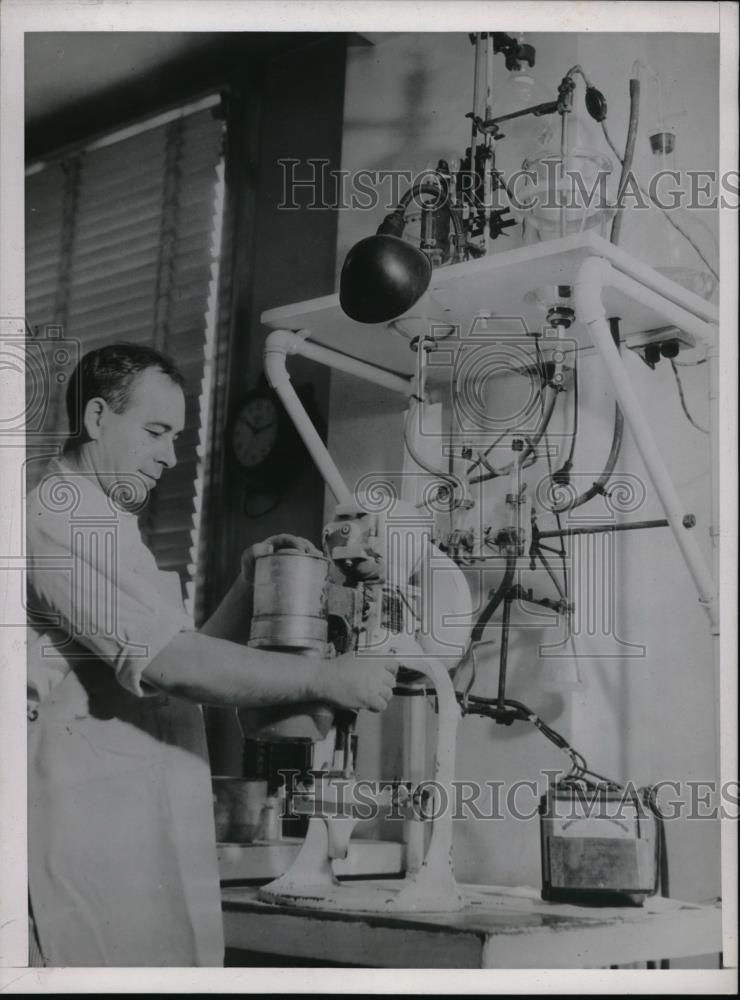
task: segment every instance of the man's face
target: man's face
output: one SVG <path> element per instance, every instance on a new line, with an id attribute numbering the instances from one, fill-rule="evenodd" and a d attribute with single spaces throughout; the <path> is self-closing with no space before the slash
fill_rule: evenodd
<path id="1" fill-rule="evenodd" d="M 185 405 L 183 392 L 167 375 L 155 368 L 149 368 L 138 374 L 132 383 L 128 405 L 122 413 L 116 413 L 106 405 L 100 417 L 95 453 L 96 471 L 103 487 L 108 491 L 119 484 L 124 485 L 123 494 L 120 498 L 124 506 L 138 506 L 145 500 L 148 493 L 155 485 L 164 470 L 176 464 L 174 444 L 184 425 Z M 130 484 L 133 495 L 129 503 L 126 486 Z"/>

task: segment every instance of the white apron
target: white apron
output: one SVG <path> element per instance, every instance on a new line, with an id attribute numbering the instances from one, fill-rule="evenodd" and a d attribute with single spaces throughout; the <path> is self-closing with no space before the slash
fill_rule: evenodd
<path id="1" fill-rule="evenodd" d="M 201 708 L 179 699 L 152 693 L 141 679 L 142 669 L 179 630 L 193 627 L 182 607 L 177 575 L 159 571 L 149 550 L 142 544 L 134 516 L 113 509 L 99 487 L 56 464 L 53 469 L 78 501 L 64 510 L 55 509 L 47 491 L 33 491 L 28 502 L 29 613 L 42 612 L 47 622 L 59 615 L 59 625 L 46 624 L 38 617 L 29 630 L 29 734 L 28 738 L 29 892 L 40 945 L 47 964 L 54 966 L 215 966 L 223 963 L 223 936 L 210 776 Z M 106 539 L 115 538 L 115 558 L 105 557 Z"/>

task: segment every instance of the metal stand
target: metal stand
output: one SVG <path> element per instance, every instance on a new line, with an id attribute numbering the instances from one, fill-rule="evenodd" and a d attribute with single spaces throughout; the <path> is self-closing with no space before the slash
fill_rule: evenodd
<path id="1" fill-rule="evenodd" d="M 516 305 L 506 301 L 507 293 L 521 303 L 522 276 L 530 266 L 533 285 L 570 283 L 573 287 L 577 321 L 585 326 L 607 369 L 618 401 L 709 619 L 713 637 L 720 632 L 715 582 L 692 532 L 694 521 L 683 508 L 649 424 L 643 412 L 610 331 L 604 297 L 609 289 L 623 305 L 634 305 L 643 331 L 654 327 L 642 317 L 659 317 L 705 343 L 708 348 L 713 431 L 717 430 L 717 310 L 596 236 L 580 236 L 436 270 L 432 293 L 436 301 L 461 324 L 500 292 L 502 315 L 516 315 Z M 420 867 L 399 883 L 341 884 L 334 875 L 331 860 L 345 855 L 356 817 L 317 816 L 311 819 L 304 847 L 288 872 L 260 891 L 260 899 L 312 908 L 376 912 L 455 911 L 466 906 L 451 867 L 452 830 L 450 809 L 443 809 L 433 823 L 431 838 Z M 265 365 L 268 380 L 280 397 L 335 498 L 342 504 L 351 501 L 351 493 L 291 386 L 285 364 L 288 353 L 299 354 L 407 395 L 412 392 L 413 379 L 308 340 L 314 320 L 320 335 L 322 321 L 332 324 L 330 335 L 337 341 L 349 326 L 346 344 L 359 355 L 370 341 L 378 354 L 385 331 L 360 329 L 340 313 L 337 297 L 330 297 L 272 311 L 263 318 L 277 328 L 266 338 Z M 455 735 L 459 712 L 453 687 L 446 670 L 438 663 L 415 661 L 414 668 L 431 678 L 437 691 L 439 718 L 434 780 L 449 792 L 454 775 Z M 712 449 L 712 535 L 716 560 L 717 542 L 716 459 Z M 609 306 L 609 315 L 629 316 L 629 308 L 623 313 Z M 413 741 L 416 737 L 412 726 L 403 738 Z M 416 712 L 410 717 L 420 726 L 424 719 Z M 285 328 L 292 320 L 299 334 Z M 393 337 L 387 346 L 396 350 Z"/>
<path id="2" fill-rule="evenodd" d="M 320 909 L 392 913 L 417 911 L 433 913 L 454 912 L 465 907 L 465 900 L 455 881 L 452 865 L 452 804 L 456 733 L 460 712 L 451 680 L 444 666 L 436 661 L 414 659 L 414 669 L 431 679 L 436 691 L 438 720 L 434 772 L 431 784 L 436 793 L 431 820 L 432 830 L 422 864 L 416 871 L 408 871 L 404 879 L 396 881 L 364 880 L 360 883 L 342 883 L 334 876 L 332 861 L 346 857 L 353 828 L 359 819 L 350 812 L 339 816 L 336 807 L 310 819 L 308 833 L 297 858 L 285 874 L 258 891 L 259 898 L 268 902 Z"/>

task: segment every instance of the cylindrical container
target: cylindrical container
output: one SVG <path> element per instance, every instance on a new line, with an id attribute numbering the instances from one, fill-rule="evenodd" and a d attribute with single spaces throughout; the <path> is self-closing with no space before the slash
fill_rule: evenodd
<path id="1" fill-rule="evenodd" d="M 267 799 L 267 782 L 263 780 L 259 781 L 251 781 L 236 777 L 222 776 L 213 776 L 212 783 L 216 840 L 221 843 L 249 843 L 262 838 L 263 809 Z"/>
<path id="2" fill-rule="evenodd" d="M 329 563 L 323 556 L 310 554 L 291 549 L 284 549 L 257 557 L 255 563 L 253 614 L 250 633 L 249 645 L 255 647 L 315 653 L 323 657 L 326 651 L 327 635 L 327 598 L 326 591 Z"/>
<path id="3" fill-rule="evenodd" d="M 323 556 L 309 554 L 293 549 L 284 549 L 258 557 L 255 562 L 254 601 L 249 646 L 275 651 L 292 652 L 307 657 L 325 657 L 327 650 L 328 621 L 327 610 L 327 590 L 329 563 Z M 287 739 L 308 739 L 316 743 L 325 738 L 333 724 L 334 714 L 331 706 L 314 701 L 300 706 L 290 705 L 266 709 L 242 711 L 240 717 L 245 737 L 268 741 L 279 741 Z"/>

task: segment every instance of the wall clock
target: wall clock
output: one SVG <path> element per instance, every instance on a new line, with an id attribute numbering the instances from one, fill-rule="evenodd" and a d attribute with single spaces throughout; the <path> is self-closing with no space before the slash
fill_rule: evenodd
<path id="1" fill-rule="evenodd" d="M 245 489 L 245 512 L 256 517 L 277 505 L 287 487 L 302 476 L 310 462 L 310 456 L 278 396 L 263 379 L 243 397 L 233 411 L 227 427 L 226 440 L 232 470 L 241 480 Z M 313 399 L 313 387 L 308 385 L 296 390 L 312 421 L 321 435 L 325 436 L 324 426 Z"/>

